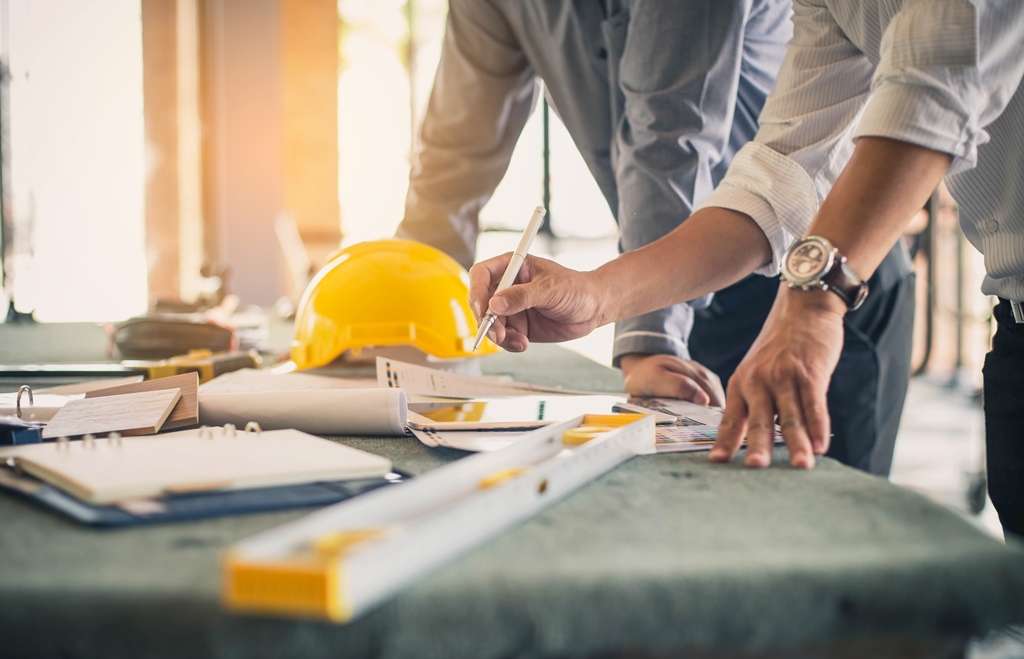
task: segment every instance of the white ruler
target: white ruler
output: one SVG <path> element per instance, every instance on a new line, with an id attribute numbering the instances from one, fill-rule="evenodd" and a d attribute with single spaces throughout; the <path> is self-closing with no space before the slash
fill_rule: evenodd
<path id="1" fill-rule="evenodd" d="M 536 430 L 502 450 L 473 455 L 429 472 L 400 485 L 379 489 L 245 540 L 229 548 L 224 565 L 225 573 L 224 594 L 227 605 L 233 610 L 325 618 L 343 623 L 359 616 L 417 578 L 536 513 L 637 454 L 648 451 L 654 440 L 654 417 L 645 415 L 588 415 Z M 577 428 L 604 428 L 592 439 L 576 446 L 562 443 Z"/>

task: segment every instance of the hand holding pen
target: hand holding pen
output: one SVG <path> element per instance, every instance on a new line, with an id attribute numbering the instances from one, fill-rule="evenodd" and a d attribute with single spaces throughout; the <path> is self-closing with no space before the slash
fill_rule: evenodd
<path id="1" fill-rule="evenodd" d="M 503 275 L 496 288 L 497 293 L 510 287 L 514 282 L 526 257 L 546 214 L 546 210 L 542 206 L 537 206 L 526 227 L 518 245 L 515 250 L 510 256 Z M 491 329 L 497 317 L 489 308 L 480 323 L 473 347 L 474 351 L 478 349 L 484 338 Z"/>
<path id="2" fill-rule="evenodd" d="M 525 350 L 531 341 L 558 342 L 584 336 L 596 327 L 614 319 L 599 312 L 604 301 L 594 273 L 582 273 L 565 268 L 548 260 L 526 254 L 544 215 L 544 209 L 538 206 L 516 251 L 477 263 L 470 271 L 471 306 L 481 323 L 476 345 L 490 332 L 495 343 L 508 350 L 518 352 Z"/>

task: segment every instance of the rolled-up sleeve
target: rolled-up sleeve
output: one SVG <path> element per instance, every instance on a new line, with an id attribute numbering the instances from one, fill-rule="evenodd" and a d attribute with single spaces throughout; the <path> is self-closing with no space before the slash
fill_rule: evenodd
<path id="1" fill-rule="evenodd" d="M 510 31 L 501 12 L 489 2 L 462 0 L 451 2 L 440 61 L 420 133 L 418 146 L 410 176 L 404 217 L 396 236 L 425 242 L 449 254 L 467 268 L 474 262 L 479 213 L 506 172 L 516 143 L 539 95 L 536 75 Z"/>
<path id="2" fill-rule="evenodd" d="M 1014 0 L 975 5 L 967 0 L 938 0 L 911 4 L 887 21 L 872 60 L 850 40 L 821 0 L 796 0 L 793 36 L 776 86 L 765 105 L 758 136 L 738 154 L 722 183 L 701 207 L 721 207 L 747 214 L 762 228 L 772 248 L 772 261 L 757 272 L 767 275 L 777 274 L 784 252 L 793 241 L 805 234 L 818 208 L 850 158 L 856 139 L 865 136 L 886 137 L 922 146 L 953 155 L 952 173 L 975 166 L 978 146 L 989 139 L 984 127 L 998 117 L 1019 85 L 1024 68 L 1024 3 Z M 862 7 L 847 3 L 849 12 L 861 12 L 862 25 L 869 22 L 869 13 L 878 9 L 872 2 Z"/>
<path id="3" fill-rule="evenodd" d="M 989 1 L 976 5 L 967 0 L 935 0 L 909 6 L 890 21 L 881 42 L 879 63 L 872 82 L 872 96 L 854 136 L 886 136 L 953 155 L 950 174 L 976 166 L 978 145 L 988 141 L 988 133 L 983 129 L 1000 115 L 1019 85 L 1024 68 L 1024 4 L 1019 0 Z"/>
<path id="4" fill-rule="evenodd" d="M 782 255 L 795 238 L 803 235 L 821 202 L 852 153 L 851 128 L 864 108 L 870 89 L 873 65 L 846 36 L 822 2 L 794 2 L 793 33 L 775 87 L 769 96 L 760 117 L 760 129 L 755 139 L 738 153 L 721 184 L 701 206 L 726 208 L 749 215 L 764 232 L 770 243 L 773 257 L 771 262 L 756 272 L 770 277 L 778 273 Z"/>

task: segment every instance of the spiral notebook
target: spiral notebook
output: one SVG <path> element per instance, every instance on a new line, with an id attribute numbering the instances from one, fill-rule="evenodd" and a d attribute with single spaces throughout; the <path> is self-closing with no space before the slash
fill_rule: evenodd
<path id="1" fill-rule="evenodd" d="M 0 451 L 0 458 L 12 459 L 16 467 L 86 503 L 101 505 L 187 493 L 249 489 L 351 479 L 379 478 L 389 473 L 392 467 L 389 459 L 295 430 L 247 432 L 229 427 L 190 430 L 156 436 L 92 439 L 21 446 Z"/>

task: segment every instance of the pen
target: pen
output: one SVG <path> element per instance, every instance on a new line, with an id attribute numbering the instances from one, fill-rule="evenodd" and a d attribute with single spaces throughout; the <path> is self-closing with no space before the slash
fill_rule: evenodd
<path id="1" fill-rule="evenodd" d="M 516 278 L 547 211 L 541 206 L 537 206 L 526 227 L 518 245 L 514 251 L 503 275 L 495 291 L 497 293 L 511 286 Z M 473 350 L 477 350 L 496 320 L 496 315 L 488 311 L 483 318 L 474 341 Z"/>

